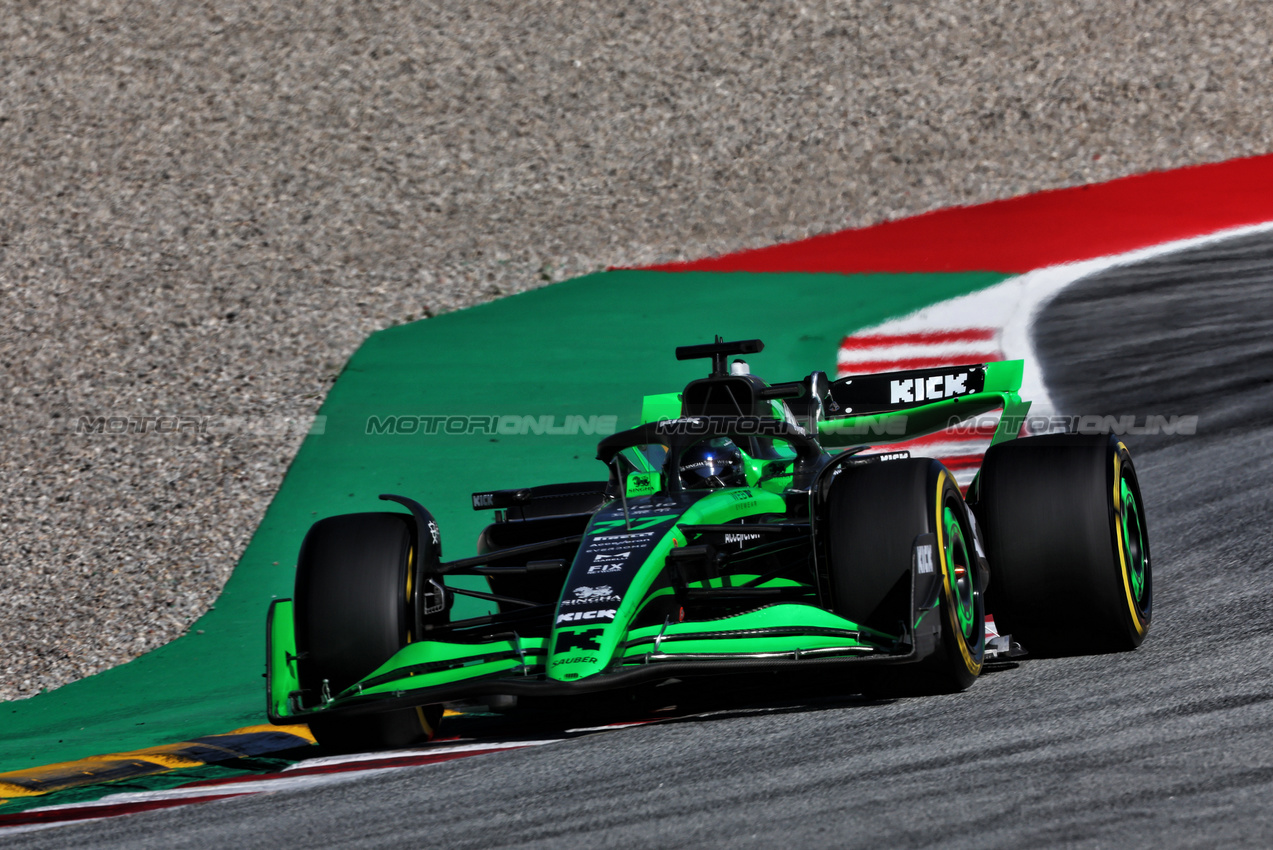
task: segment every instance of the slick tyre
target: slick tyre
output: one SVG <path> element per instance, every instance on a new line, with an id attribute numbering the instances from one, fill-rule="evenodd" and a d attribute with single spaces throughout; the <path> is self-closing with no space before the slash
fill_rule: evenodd
<path id="1" fill-rule="evenodd" d="M 987 452 L 975 491 L 975 513 L 983 528 L 992 576 L 987 601 L 1000 633 L 1011 633 L 1031 655 L 1071 655 L 1136 649 L 1145 638 L 1152 619 L 1152 581 L 1149 540 L 1137 476 L 1128 449 L 1114 436 L 1065 434 L 1023 438 L 994 446 Z"/>
<path id="2" fill-rule="evenodd" d="M 300 683 L 309 707 L 319 704 L 325 694 L 333 697 L 374 670 L 414 638 L 416 568 L 416 544 L 412 517 L 395 513 L 364 513 L 330 517 L 312 526 L 301 547 L 294 593 Z M 333 751 L 346 752 L 406 746 L 431 737 L 441 713 L 437 706 L 346 717 L 315 718 L 308 724 L 318 743 Z"/>
<path id="3" fill-rule="evenodd" d="M 973 531 L 964 501 L 951 473 L 936 460 L 918 458 L 879 462 L 843 469 L 832 485 L 828 498 L 828 557 L 834 611 L 853 621 L 896 635 L 910 613 L 912 554 L 919 535 L 934 535 L 941 578 L 938 607 L 926 616 L 938 618 L 937 647 L 917 664 L 873 668 L 873 672 L 862 678 L 863 690 L 876 697 L 959 692 L 969 687 L 981 671 L 985 647 L 984 578 L 975 554 Z"/>

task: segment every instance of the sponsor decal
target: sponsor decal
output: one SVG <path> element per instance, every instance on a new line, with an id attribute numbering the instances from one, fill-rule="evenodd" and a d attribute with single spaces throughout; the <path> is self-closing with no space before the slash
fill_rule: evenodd
<path id="1" fill-rule="evenodd" d="M 933 553 L 933 547 L 929 545 L 924 545 L 917 548 L 917 572 L 921 574 L 930 574 L 934 572 Z"/>
<path id="2" fill-rule="evenodd" d="M 581 631 L 565 631 L 558 634 L 554 646 L 553 655 L 560 655 L 575 650 L 587 652 L 601 650 L 600 638 L 604 632 L 604 628 L 594 628 Z"/>
<path id="3" fill-rule="evenodd" d="M 647 502 L 648 503 L 640 503 L 629 506 L 629 516 L 646 516 L 656 514 L 663 516 L 667 515 L 664 508 Z M 621 510 L 616 513 L 622 515 Z"/>
<path id="4" fill-rule="evenodd" d="M 602 535 L 593 536 L 588 542 L 585 554 L 612 553 L 623 551 L 632 551 L 634 547 L 649 547 L 653 542 L 654 532 L 639 532 L 634 534 Z"/>
<path id="5" fill-rule="evenodd" d="M 739 543 L 740 545 L 748 541 L 759 539 L 762 535 L 758 533 L 733 533 L 725 535 L 725 544 Z"/>
<path id="6" fill-rule="evenodd" d="M 598 587 L 582 586 L 574 588 L 571 592 L 575 595 L 576 599 L 565 599 L 561 604 L 565 606 L 590 604 L 595 603 L 620 603 L 622 596 L 616 594 L 611 586 L 607 585 L 597 586 Z"/>
<path id="7" fill-rule="evenodd" d="M 648 473 L 633 473 L 628 476 L 626 484 L 626 493 L 628 497 L 649 495 L 655 493 L 658 488 L 658 478 Z"/>
<path id="8" fill-rule="evenodd" d="M 632 530 L 639 531 L 659 525 L 677 518 L 678 514 L 668 514 L 670 515 L 655 516 L 632 520 L 631 525 Z M 625 519 L 606 520 L 595 522 L 593 528 L 589 531 L 589 535 L 599 535 L 625 527 Z"/>
<path id="9" fill-rule="evenodd" d="M 474 509 L 479 509 L 493 507 L 494 497 L 495 493 L 491 492 L 485 493 L 476 493 L 472 494 L 472 500 Z"/>
<path id="10" fill-rule="evenodd" d="M 578 599 L 589 599 L 613 595 L 613 587 L 606 585 L 596 587 L 582 586 L 576 588 L 572 591 Z"/>
<path id="11" fill-rule="evenodd" d="M 837 467 L 832 476 L 838 474 L 839 470 L 844 467 L 860 467 L 875 463 L 907 459 L 912 456 L 909 451 L 904 450 L 877 454 L 866 454 L 852 457 L 845 462 L 841 467 Z"/>
<path id="12" fill-rule="evenodd" d="M 733 498 L 737 501 L 745 501 L 752 498 L 754 494 L 748 489 L 732 492 Z"/>
<path id="13" fill-rule="evenodd" d="M 593 562 L 586 571 L 588 575 L 608 574 L 622 571 L 623 565 L 631 555 L 631 549 L 620 552 L 594 552 Z"/>
<path id="14" fill-rule="evenodd" d="M 617 609 L 598 609 L 600 610 L 567 612 L 558 615 L 557 620 L 557 624 L 586 621 L 601 622 L 610 622 L 615 618 Z"/>
<path id="15" fill-rule="evenodd" d="M 890 381 L 890 404 L 909 403 L 948 398 L 969 393 L 967 382 L 971 376 L 968 371 L 925 377 L 917 377 Z"/>
<path id="16" fill-rule="evenodd" d="M 440 546 L 440 534 L 438 526 L 434 520 L 430 519 L 427 523 L 432 542 L 435 547 Z"/>
<path id="17" fill-rule="evenodd" d="M 598 660 L 596 656 L 577 656 L 568 658 L 556 659 L 551 663 L 553 667 L 570 664 L 585 663 L 594 663 Z"/>

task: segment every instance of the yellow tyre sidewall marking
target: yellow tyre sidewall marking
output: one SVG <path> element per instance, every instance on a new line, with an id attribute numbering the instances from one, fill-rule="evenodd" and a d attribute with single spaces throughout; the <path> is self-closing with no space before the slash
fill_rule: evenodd
<path id="1" fill-rule="evenodd" d="M 935 519 L 939 557 L 945 590 L 945 606 L 952 630 L 956 637 L 956 641 L 967 670 L 974 675 L 978 675 L 982 665 L 973 659 L 962 631 L 958 623 L 953 594 L 953 586 L 946 556 L 943 508 L 944 486 L 947 474 L 943 469 L 939 474 L 936 490 Z"/>
<path id="2" fill-rule="evenodd" d="M 415 637 L 413 633 L 414 621 L 415 607 L 412 595 L 413 590 L 415 547 L 409 547 L 407 564 L 406 569 L 406 580 L 405 595 L 410 617 L 410 621 L 408 631 L 407 643 L 413 642 Z"/>
<path id="3" fill-rule="evenodd" d="M 1127 451 L 1125 445 L 1120 441 L 1117 445 L 1114 461 L 1113 502 L 1115 509 L 1116 548 L 1118 553 L 1122 583 L 1132 623 L 1140 636 L 1146 631 L 1130 585 L 1129 568 L 1125 553 L 1125 545 L 1122 514 L 1123 510 L 1121 492 L 1122 452 Z"/>

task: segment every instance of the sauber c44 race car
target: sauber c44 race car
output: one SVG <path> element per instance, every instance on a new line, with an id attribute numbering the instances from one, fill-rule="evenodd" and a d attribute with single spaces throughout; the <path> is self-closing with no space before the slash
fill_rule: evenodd
<path id="1" fill-rule="evenodd" d="M 857 376 L 831 381 L 820 371 L 790 383 L 767 384 L 730 356 L 761 352 L 760 340 L 714 343 L 677 348 L 677 359 L 711 359 L 711 372 L 677 392 L 645 397 L 640 426 L 602 438 L 596 455 L 608 472 L 602 480 L 473 493 L 473 509 L 495 511 L 472 557 L 444 561 L 439 526 L 426 508 L 410 497 L 382 495 L 404 510 L 334 516 L 315 522 L 301 545 L 293 599 L 274 601 L 267 622 L 268 717 L 277 724 L 307 722 L 321 744 L 340 749 L 401 746 L 431 734 L 445 702 L 516 696 L 564 697 L 727 673 L 807 670 L 831 692 L 951 693 L 970 687 L 988 660 L 1025 648 L 1039 655 L 1135 649 L 1150 625 L 1152 596 L 1149 546 L 1137 478 L 1127 448 L 1114 437 L 1066 434 L 1016 438 L 1029 403 L 1019 398 L 1022 360 Z M 886 447 L 999 409 L 1003 415 L 965 500 L 951 472 L 938 461 Z M 450 616 L 457 593 L 489 601 L 493 613 L 461 619 Z M 446 577 L 484 576 L 490 592 L 453 587 Z M 1005 637 L 987 636 L 987 613 Z"/>

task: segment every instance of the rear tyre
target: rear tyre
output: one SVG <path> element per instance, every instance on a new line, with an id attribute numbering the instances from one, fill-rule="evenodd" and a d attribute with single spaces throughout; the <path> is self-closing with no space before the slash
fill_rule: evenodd
<path id="1" fill-rule="evenodd" d="M 973 532 L 965 504 L 951 473 L 933 459 L 917 458 L 846 467 L 833 483 L 828 500 L 828 551 L 834 611 L 860 624 L 896 635 L 910 612 L 910 582 L 912 555 L 917 536 L 931 534 L 936 538 L 941 579 L 939 608 L 926 616 L 939 616 L 937 649 L 917 664 L 876 669 L 863 680 L 864 690 L 880 696 L 958 692 L 969 687 L 981 671 L 985 640 L 984 578 L 976 558 Z"/>
<path id="2" fill-rule="evenodd" d="M 302 544 L 295 583 L 296 632 L 300 682 L 307 706 L 319 705 L 324 693 L 334 696 L 367 675 L 414 638 L 417 551 L 413 518 L 398 513 L 363 513 L 329 517 L 313 525 Z M 318 742 L 328 749 L 344 752 L 407 746 L 433 736 L 442 708 L 430 706 L 348 717 L 315 718 L 309 725 Z"/>
<path id="3" fill-rule="evenodd" d="M 1066 655 L 1133 650 L 1143 642 L 1152 618 L 1152 579 L 1149 542 L 1138 482 L 1128 449 L 1113 436 L 1065 434 L 1018 439 L 992 447 L 986 454 L 977 487 L 976 514 L 983 527 L 992 574 L 989 603 L 999 631 L 1011 634 L 1034 655 Z"/>

